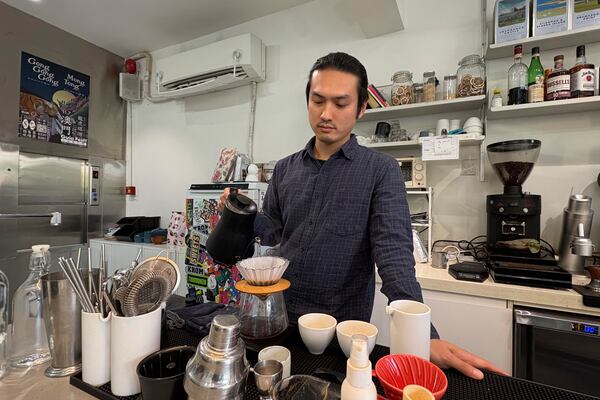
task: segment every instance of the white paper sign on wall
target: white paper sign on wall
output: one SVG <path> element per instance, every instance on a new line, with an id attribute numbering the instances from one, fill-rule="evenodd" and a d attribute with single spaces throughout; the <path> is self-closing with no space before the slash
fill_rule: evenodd
<path id="1" fill-rule="evenodd" d="M 430 137 L 420 138 L 422 145 L 422 160 L 425 161 L 459 159 L 459 137 L 449 137 L 445 136 L 443 137 Z"/>

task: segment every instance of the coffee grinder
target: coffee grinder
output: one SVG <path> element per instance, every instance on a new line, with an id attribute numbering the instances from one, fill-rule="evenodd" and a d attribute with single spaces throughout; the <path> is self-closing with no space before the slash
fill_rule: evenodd
<path id="1" fill-rule="evenodd" d="M 524 193 L 522 189 L 522 185 L 531 172 L 540 152 L 541 141 L 532 139 L 525 139 L 494 143 L 487 146 L 488 157 L 496 173 L 504 184 L 504 194 L 487 195 L 487 240 L 489 253 L 529 256 L 540 256 L 540 230 L 541 196 Z"/>
<path id="2" fill-rule="evenodd" d="M 540 232 L 541 196 L 522 192 L 522 187 L 538 158 L 542 141 L 531 139 L 523 139 L 494 143 L 487 146 L 488 157 L 495 171 L 504 184 L 504 194 L 487 195 L 487 233 L 488 263 L 490 274 L 496 282 L 552 288 L 571 288 L 571 274 L 558 266 L 554 255 L 541 255 Z"/>

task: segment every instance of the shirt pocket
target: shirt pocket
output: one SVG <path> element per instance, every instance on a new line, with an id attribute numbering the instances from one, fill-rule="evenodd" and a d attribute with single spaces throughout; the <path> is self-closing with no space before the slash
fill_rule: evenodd
<path id="1" fill-rule="evenodd" d="M 368 204 L 364 204 L 356 198 L 353 198 L 346 194 L 346 195 L 336 197 L 333 201 L 327 204 L 324 215 L 324 227 L 326 231 L 340 237 L 346 237 L 355 236 L 366 230 L 366 214 L 368 214 Z"/>

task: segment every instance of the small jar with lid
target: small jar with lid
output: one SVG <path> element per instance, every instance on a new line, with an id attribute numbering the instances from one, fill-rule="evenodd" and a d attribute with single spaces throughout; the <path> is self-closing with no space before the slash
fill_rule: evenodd
<path id="1" fill-rule="evenodd" d="M 436 84 L 435 71 L 431 71 L 429 72 L 423 72 L 423 102 L 428 102 L 435 101 Z"/>
<path id="2" fill-rule="evenodd" d="M 423 85 L 420 83 L 417 83 L 413 84 L 413 95 L 414 103 L 422 103 L 423 101 Z"/>
<path id="3" fill-rule="evenodd" d="M 396 106 L 414 103 L 413 102 L 413 88 L 412 73 L 409 71 L 397 71 L 392 77 L 393 83 L 391 89 L 391 97 L 392 105 Z"/>
<path id="4" fill-rule="evenodd" d="M 457 85 L 457 76 L 455 75 L 446 75 L 445 77 L 444 75 L 443 90 L 443 97 L 441 97 L 445 100 L 455 99 L 456 97 Z"/>
<path id="5" fill-rule="evenodd" d="M 457 97 L 465 97 L 481 95 L 485 94 L 485 65 L 482 58 L 478 55 L 474 54 L 463 57 L 459 63 L 459 67 L 457 71 L 458 88 Z"/>

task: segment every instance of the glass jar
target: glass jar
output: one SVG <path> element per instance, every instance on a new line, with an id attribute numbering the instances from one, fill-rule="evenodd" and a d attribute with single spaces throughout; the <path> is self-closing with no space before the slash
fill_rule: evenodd
<path id="1" fill-rule="evenodd" d="M 444 77 L 443 90 L 443 99 L 446 100 L 455 99 L 456 97 L 457 83 L 457 76 L 455 75 L 448 75 Z"/>
<path id="2" fill-rule="evenodd" d="M 32 246 L 29 268 L 30 272 L 28 277 L 15 292 L 13 303 L 13 321 L 11 335 L 11 353 L 9 364 L 16 368 L 25 368 L 44 363 L 51 359 L 42 312 L 42 293 L 40 281 L 41 276 L 48 273 L 50 256 L 45 245 Z"/>
<path id="3" fill-rule="evenodd" d="M 423 73 L 423 102 L 428 102 L 435 101 L 436 81 L 435 72 L 433 71 Z"/>
<path id="4" fill-rule="evenodd" d="M 475 54 L 464 57 L 459 63 L 459 67 L 457 71 L 458 89 L 458 97 L 465 97 L 481 95 L 485 94 L 485 65 L 481 57 Z"/>
<path id="5" fill-rule="evenodd" d="M 391 97 L 392 105 L 395 106 L 409 104 L 413 103 L 413 90 L 412 73 L 408 71 L 399 71 L 392 75 L 391 79 L 393 82 L 391 89 Z"/>
<path id="6" fill-rule="evenodd" d="M 422 103 L 423 101 L 423 85 L 420 83 L 415 83 L 413 86 L 413 95 L 414 103 Z"/>

